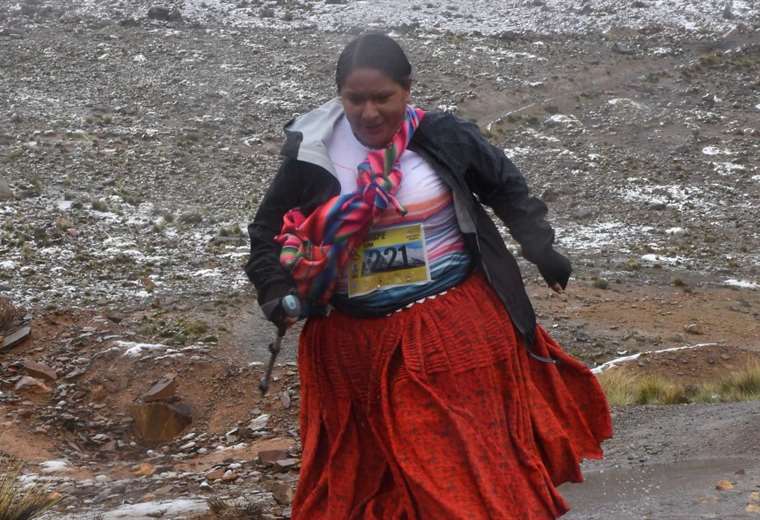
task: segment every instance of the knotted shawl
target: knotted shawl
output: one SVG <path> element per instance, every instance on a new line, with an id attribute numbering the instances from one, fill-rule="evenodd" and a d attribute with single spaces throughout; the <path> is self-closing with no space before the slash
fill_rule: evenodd
<path id="1" fill-rule="evenodd" d="M 306 216 L 297 207 L 284 214 L 281 232 L 274 239 L 282 245 L 280 262 L 291 274 L 296 283 L 299 295 L 308 302 L 324 304 L 328 302 L 334 291 L 339 274 L 349 261 L 354 251 L 364 240 L 375 218 L 391 205 L 403 215 L 407 212 L 395 197 L 403 177 L 399 165 L 400 156 L 406 149 L 424 114 L 422 110 L 407 106 L 404 122 L 385 149 L 371 150 L 366 160 L 358 165 L 357 191 L 333 197 Z"/>

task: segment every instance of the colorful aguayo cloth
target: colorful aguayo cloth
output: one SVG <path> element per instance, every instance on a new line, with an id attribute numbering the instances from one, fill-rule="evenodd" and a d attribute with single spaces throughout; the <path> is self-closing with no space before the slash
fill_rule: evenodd
<path id="1" fill-rule="evenodd" d="M 299 294 L 308 301 L 327 303 L 332 295 L 338 278 L 338 274 L 347 263 L 353 252 L 363 241 L 374 219 L 391 205 L 401 213 L 407 212 L 394 198 L 403 177 L 399 166 L 399 158 L 408 145 L 424 114 L 422 110 L 407 106 L 404 123 L 385 149 L 371 151 L 366 160 L 357 166 L 359 189 L 355 192 L 334 197 L 316 209 L 306 218 L 296 207 L 285 214 L 281 234 L 274 238 L 282 245 L 280 260 L 282 265 L 290 271 L 297 285 Z"/>
<path id="2" fill-rule="evenodd" d="M 294 520 L 542 520 L 558 518 L 569 508 L 554 486 L 567 481 L 581 481 L 580 459 L 602 457 L 600 442 L 613 434 L 608 406 L 596 379 L 585 366 L 565 353 L 539 326 L 535 348 L 537 354 L 559 359 L 558 365 L 534 361 L 517 338 L 501 302 L 481 275 L 475 274 L 445 294 L 384 318 L 357 319 L 335 311 L 329 317 L 309 319 L 301 336 L 299 355 L 302 397 L 301 422 L 303 457 L 300 480 L 292 508 Z"/>

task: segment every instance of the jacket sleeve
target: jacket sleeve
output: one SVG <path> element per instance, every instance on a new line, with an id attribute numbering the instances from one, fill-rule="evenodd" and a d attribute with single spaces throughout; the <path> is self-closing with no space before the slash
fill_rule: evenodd
<path id="1" fill-rule="evenodd" d="M 569 260 L 553 249 L 555 233 L 546 219 L 547 207 L 540 199 L 531 196 L 525 179 L 521 173 L 502 151 L 491 144 L 482 136 L 476 125 L 468 122 L 461 121 L 468 145 L 472 147 L 471 159 L 467 172 L 467 178 L 470 188 L 482 203 L 492 208 L 496 215 L 503 221 L 516 241 L 520 244 L 523 256 L 538 267 L 539 271 L 548 284 L 559 283 L 564 289 L 572 271 Z"/>
<path id="2" fill-rule="evenodd" d="M 253 221 L 248 227 L 251 244 L 251 253 L 245 269 L 247 275 L 256 288 L 259 304 L 277 299 L 295 290 L 296 286 L 290 274 L 281 265 L 279 260 L 281 245 L 273 239 L 280 233 L 284 214 L 289 210 L 299 206 L 301 189 L 298 189 L 297 169 L 292 167 L 294 160 L 284 160 L 262 200 Z"/>

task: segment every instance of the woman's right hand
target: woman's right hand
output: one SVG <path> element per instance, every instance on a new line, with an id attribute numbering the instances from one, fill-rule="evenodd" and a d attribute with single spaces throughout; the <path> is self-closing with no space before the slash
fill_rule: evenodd
<path id="1" fill-rule="evenodd" d="M 282 297 L 264 304 L 262 308 L 267 318 L 275 324 L 282 333 L 299 320 L 302 309 L 300 298 L 294 294 L 287 294 Z"/>

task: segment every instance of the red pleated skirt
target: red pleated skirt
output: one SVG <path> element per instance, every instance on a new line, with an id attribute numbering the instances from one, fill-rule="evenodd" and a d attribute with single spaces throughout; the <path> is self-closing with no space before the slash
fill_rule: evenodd
<path id="1" fill-rule="evenodd" d="M 538 327 L 534 353 L 558 360 L 555 365 L 530 358 L 499 299 L 481 275 L 476 274 L 448 292 L 383 318 L 358 319 L 336 311 L 326 318 L 311 318 L 304 327 L 300 341 L 302 467 L 292 511 L 294 520 L 517 520 L 542 520 L 558 518 L 569 509 L 555 487 L 563 482 L 581 482 L 580 460 L 602 457 L 601 442 L 613 434 L 607 401 L 590 369 L 564 352 L 542 328 Z"/>

